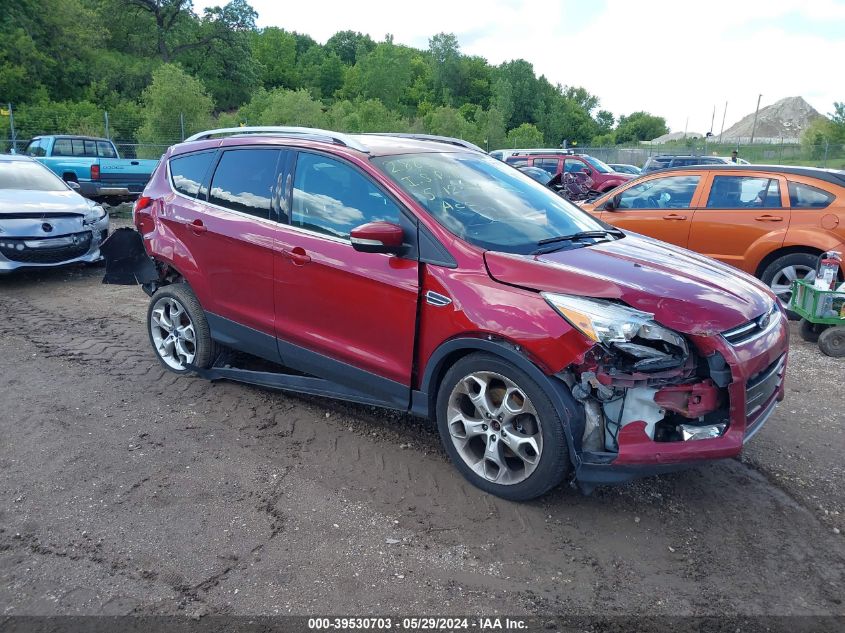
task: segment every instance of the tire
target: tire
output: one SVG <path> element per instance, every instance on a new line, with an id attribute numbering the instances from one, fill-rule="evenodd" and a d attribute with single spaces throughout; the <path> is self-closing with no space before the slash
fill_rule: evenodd
<path id="1" fill-rule="evenodd" d="M 780 297 L 784 306 L 788 306 L 791 295 L 789 285 L 794 278 L 811 280 L 815 280 L 815 271 L 818 260 L 818 256 L 811 253 L 792 253 L 780 257 L 771 262 L 763 271 L 760 278 L 762 282 L 771 288 L 774 293 Z M 792 311 L 787 310 L 787 315 L 790 320 L 797 320 L 801 317 Z"/>
<path id="2" fill-rule="evenodd" d="M 218 353 L 217 346 L 211 337 L 210 330 L 205 314 L 198 300 L 188 285 L 183 283 L 177 283 L 160 288 L 151 298 L 147 313 L 147 329 L 150 342 L 160 363 L 167 369 L 176 373 L 186 373 L 190 371 L 186 365 L 190 364 L 203 370 L 211 367 Z"/>
<path id="3" fill-rule="evenodd" d="M 438 428 L 445 449 L 454 465 L 469 482 L 488 493 L 513 501 L 526 501 L 542 495 L 561 483 L 572 468 L 561 416 L 543 389 L 525 372 L 499 357 L 485 353 L 474 353 L 460 359 L 449 370 L 440 383 L 436 407 Z"/>
<path id="4" fill-rule="evenodd" d="M 799 327 L 799 336 L 805 341 L 809 343 L 817 343 L 822 332 L 830 326 L 822 324 L 814 324 L 802 318 Z"/>
<path id="5" fill-rule="evenodd" d="M 836 358 L 845 357 L 845 326 L 835 326 L 827 329 L 819 335 L 818 344 L 820 349 L 825 355 Z"/>

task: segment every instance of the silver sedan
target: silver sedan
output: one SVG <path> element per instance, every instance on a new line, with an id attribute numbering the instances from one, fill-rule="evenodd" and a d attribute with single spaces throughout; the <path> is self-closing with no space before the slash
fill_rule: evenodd
<path id="1" fill-rule="evenodd" d="M 0 274 L 23 268 L 38 268 L 58 266 L 73 263 L 91 263 L 101 260 L 100 245 L 108 234 L 109 216 L 102 206 L 79 195 L 74 189 L 38 162 L 23 156 L 0 155 Z"/>

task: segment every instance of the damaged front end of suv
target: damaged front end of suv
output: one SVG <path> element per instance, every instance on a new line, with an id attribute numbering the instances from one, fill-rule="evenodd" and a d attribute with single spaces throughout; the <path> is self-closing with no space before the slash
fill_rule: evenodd
<path id="1" fill-rule="evenodd" d="M 584 409 L 582 428 L 573 428 L 573 441 L 580 458 L 576 478 L 582 489 L 589 492 L 596 484 L 627 480 L 631 477 L 673 471 L 698 461 L 736 455 L 753 430 L 759 427 L 783 395 L 784 356 L 751 377 L 743 376 L 739 362 L 734 372 L 726 357 L 733 358 L 735 353 L 728 333 L 708 332 L 684 335 L 658 323 L 654 315 L 614 301 L 546 292 L 541 295 L 562 317 L 594 343 L 580 361 L 557 374 Z M 763 316 L 744 328 L 745 338 L 737 342 L 752 345 L 781 326 L 782 314 L 775 301 Z M 754 396 L 756 408 L 747 407 L 749 391 Z M 743 387 L 744 379 L 752 379 Z"/>

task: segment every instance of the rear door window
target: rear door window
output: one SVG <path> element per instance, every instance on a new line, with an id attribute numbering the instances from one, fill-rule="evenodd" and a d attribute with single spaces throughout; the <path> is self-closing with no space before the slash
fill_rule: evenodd
<path id="1" fill-rule="evenodd" d="M 548 158 L 543 158 L 541 159 L 535 159 L 533 163 L 535 167 L 538 167 L 546 171 L 551 175 L 556 175 L 558 168 L 559 160 L 555 158 L 554 159 Z"/>
<path id="2" fill-rule="evenodd" d="M 239 212 L 269 220 L 273 190 L 275 185 L 279 160 L 282 151 L 275 149 L 233 149 L 224 152 L 218 164 L 212 179 L 209 195 L 209 201 L 217 205 Z"/>
<path id="3" fill-rule="evenodd" d="M 302 152 L 298 156 L 293 183 L 291 225 L 347 240 L 352 229 L 367 222 L 384 221 L 398 224 L 400 220 L 400 211 L 396 204 L 390 199 L 369 179 L 352 167 L 340 161 L 320 155 Z"/>
<path id="4" fill-rule="evenodd" d="M 207 173 L 215 155 L 214 151 L 204 152 L 179 156 L 170 160 L 171 181 L 174 189 L 181 194 L 191 197 L 196 197 L 202 189 L 204 194 Z"/>
<path id="5" fill-rule="evenodd" d="M 686 209 L 690 207 L 694 195 L 700 179 L 699 175 L 686 175 L 682 176 L 671 176 L 649 180 L 633 186 L 617 195 L 618 201 L 614 208 L 621 209 L 653 209 L 657 208 L 676 209 Z"/>
<path id="6" fill-rule="evenodd" d="M 790 204 L 792 208 L 825 208 L 832 202 L 835 196 L 828 192 L 813 186 L 802 183 L 790 181 L 788 185 L 790 200 Z"/>
<path id="7" fill-rule="evenodd" d="M 749 176 L 714 176 L 706 206 L 708 208 L 720 209 L 749 208 L 781 208 L 780 188 L 777 179 Z"/>

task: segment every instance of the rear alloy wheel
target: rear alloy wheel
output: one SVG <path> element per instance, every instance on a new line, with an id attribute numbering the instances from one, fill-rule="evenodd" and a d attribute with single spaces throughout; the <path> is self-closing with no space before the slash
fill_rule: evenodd
<path id="1" fill-rule="evenodd" d="M 827 329 L 821 333 L 818 340 L 818 344 L 821 351 L 828 356 L 837 358 L 841 357 L 845 357 L 845 326 L 835 326 Z"/>
<path id="2" fill-rule="evenodd" d="M 784 305 L 788 305 L 791 295 L 791 285 L 794 280 L 802 279 L 812 283 L 815 279 L 816 273 L 815 269 L 818 260 L 817 256 L 809 253 L 793 253 L 781 257 L 773 261 L 762 273 L 761 280 L 780 298 Z"/>
<path id="3" fill-rule="evenodd" d="M 561 482 L 569 469 L 568 449 L 560 417 L 543 390 L 525 373 L 495 356 L 484 354 L 473 354 L 458 361 L 448 372 L 441 385 L 438 400 L 438 426 L 445 447 L 455 465 L 470 482 L 488 492 L 510 500 L 527 500 L 543 494 Z"/>
<path id="4" fill-rule="evenodd" d="M 179 373 L 189 372 L 189 365 L 200 368 L 210 367 L 216 355 L 216 347 L 210 335 L 210 330 L 203 311 L 196 297 L 187 285 L 181 283 L 162 287 L 152 297 L 148 311 L 148 331 L 151 343 L 161 363 L 169 370 Z"/>

